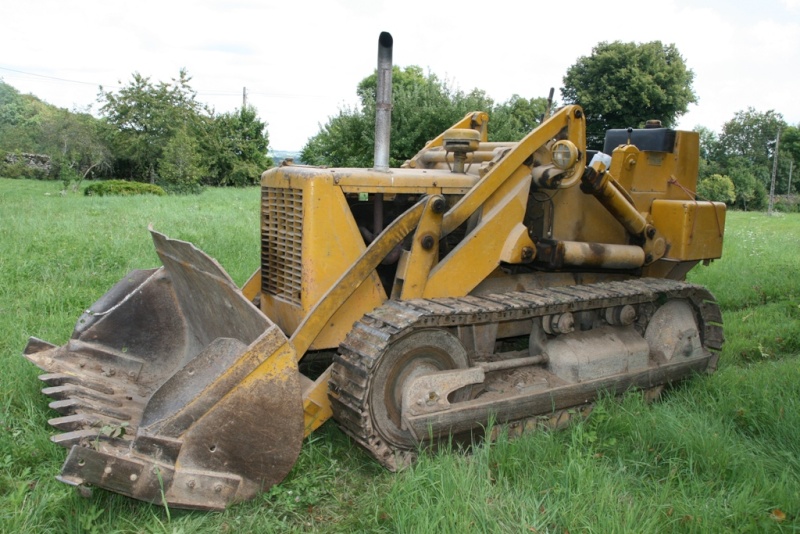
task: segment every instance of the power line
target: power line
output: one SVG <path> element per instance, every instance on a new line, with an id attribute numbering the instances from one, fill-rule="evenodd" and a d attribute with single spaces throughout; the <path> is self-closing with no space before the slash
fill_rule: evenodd
<path id="1" fill-rule="evenodd" d="M 104 85 L 92 82 L 88 82 L 68 79 L 57 77 L 44 75 L 22 71 L 5 67 L 0 67 L 0 70 L 4 70 L 21 74 L 54 80 L 63 82 L 97 86 Z"/>
<path id="2" fill-rule="evenodd" d="M 51 76 L 28 72 L 0 66 L 0 70 L 3 70 L 25 75 L 48 79 L 61 82 L 81 84 L 84 85 L 99 86 L 118 89 L 123 86 L 115 84 L 104 84 L 100 83 L 75 80 Z M 247 94 L 277 98 L 294 98 L 298 99 L 311 98 L 329 98 L 331 95 L 311 94 L 294 94 L 254 91 L 247 90 Z M 205 91 L 197 90 L 196 93 L 203 96 L 237 96 L 241 94 L 237 91 L 231 91 L 215 90 Z"/>

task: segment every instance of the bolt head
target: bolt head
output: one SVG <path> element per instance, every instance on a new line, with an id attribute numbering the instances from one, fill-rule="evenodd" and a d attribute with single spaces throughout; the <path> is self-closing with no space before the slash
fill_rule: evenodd
<path id="1" fill-rule="evenodd" d="M 534 255 L 534 251 L 532 247 L 523 247 L 521 255 L 523 261 L 527 261 L 532 259 Z"/>

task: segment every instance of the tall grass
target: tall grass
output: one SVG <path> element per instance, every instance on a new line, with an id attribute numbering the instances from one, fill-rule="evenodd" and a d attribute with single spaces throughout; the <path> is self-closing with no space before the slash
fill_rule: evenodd
<path id="1" fill-rule="evenodd" d="M 466 453 L 455 448 L 423 457 L 416 465 L 398 474 L 387 473 L 348 440 L 331 421 L 305 442 L 298 463 L 284 482 L 258 498 L 220 513 L 169 511 L 97 489 L 89 499 L 54 480 L 66 453 L 49 442 L 48 418 L 54 416 L 41 393 L 36 369 L 19 356 L 29 335 L 64 344 L 82 310 L 130 270 L 159 265 L 146 229 L 149 223 L 170 236 L 188 240 L 215 256 L 239 284 L 258 266 L 258 189 L 212 190 L 193 197 L 105 197 L 61 196 L 55 183 L 0 179 L 0 468 L 0 532 L 585 532 L 798 532 L 800 524 L 800 215 L 729 214 L 724 259 L 691 272 L 690 280 L 710 286 L 722 305 L 727 339 L 717 374 L 697 378 L 669 390 L 661 402 L 647 405 L 638 394 L 601 401 L 590 418 L 557 432 L 535 432 L 514 440 L 501 438 Z"/>

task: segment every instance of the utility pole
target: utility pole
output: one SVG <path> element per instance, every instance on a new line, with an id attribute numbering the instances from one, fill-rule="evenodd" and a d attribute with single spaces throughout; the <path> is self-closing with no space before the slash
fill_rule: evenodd
<path id="1" fill-rule="evenodd" d="M 790 160 L 790 169 L 788 185 L 787 191 L 787 195 L 788 195 L 790 199 L 792 195 L 791 188 L 791 183 L 793 167 L 793 160 L 794 159 Z"/>
<path id="2" fill-rule="evenodd" d="M 770 190 L 768 211 L 768 215 L 772 216 L 774 204 L 774 199 L 775 185 L 777 170 L 780 136 L 780 128 L 778 131 L 776 138 L 775 150 L 774 154 L 773 167 Z"/>
<path id="3" fill-rule="evenodd" d="M 242 110 L 244 110 L 247 106 L 247 91 L 246 87 L 243 87 L 243 99 Z"/>

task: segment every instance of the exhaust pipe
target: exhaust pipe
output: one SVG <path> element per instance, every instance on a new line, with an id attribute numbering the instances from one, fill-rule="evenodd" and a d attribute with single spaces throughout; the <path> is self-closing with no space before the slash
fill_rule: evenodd
<path id="1" fill-rule="evenodd" d="M 389 32 L 381 32 L 379 39 L 377 73 L 375 142 L 374 151 L 374 169 L 383 172 L 389 172 L 389 156 L 392 102 L 392 56 L 393 38 Z"/>

